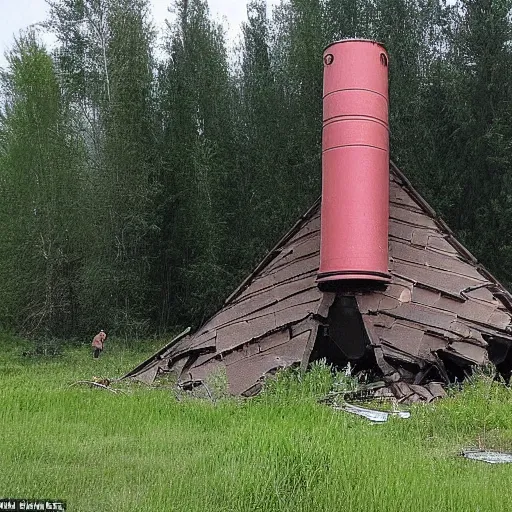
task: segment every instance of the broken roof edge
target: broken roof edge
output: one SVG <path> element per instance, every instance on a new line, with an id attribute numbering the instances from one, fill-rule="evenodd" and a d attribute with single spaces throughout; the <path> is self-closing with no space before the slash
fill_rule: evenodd
<path id="1" fill-rule="evenodd" d="M 478 260 L 457 238 L 453 231 L 436 211 L 423 197 L 414 187 L 410 181 L 398 167 L 392 159 L 390 159 L 390 168 L 397 178 L 402 182 L 402 186 L 409 192 L 411 196 L 432 218 L 441 231 L 446 234 L 447 240 L 466 261 L 474 266 L 479 273 L 486 279 L 498 287 L 498 292 L 491 291 L 500 301 L 508 311 L 512 313 L 512 295 L 500 281 L 483 265 Z M 306 221 L 314 214 L 321 203 L 322 195 L 313 204 L 297 221 L 278 241 L 254 269 L 228 297 L 224 302 L 223 306 L 229 305 L 249 286 L 255 276 L 277 255 L 280 248 L 291 238 L 298 232 L 301 226 Z M 199 326 L 197 331 L 203 326 Z M 208 319 L 202 325 L 209 321 Z"/>
<path id="2" fill-rule="evenodd" d="M 228 297 L 224 302 L 222 306 L 227 306 L 237 298 L 252 281 L 255 275 L 259 273 L 278 253 L 278 250 L 298 232 L 303 223 L 313 216 L 321 202 L 321 195 L 313 204 L 285 234 L 278 241 L 254 269 L 242 282 Z M 201 328 L 200 326 L 197 330 Z"/>
<path id="3" fill-rule="evenodd" d="M 160 358 L 163 354 L 175 344 L 191 332 L 191 327 L 187 327 L 186 329 L 176 336 L 168 343 L 148 358 L 142 362 L 135 368 L 131 370 L 120 378 L 120 380 L 134 376 L 141 370 Z"/>
<path id="4" fill-rule="evenodd" d="M 446 233 L 446 239 L 465 260 L 476 268 L 477 271 L 488 281 L 498 287 L 497 291 L 490 290 L 493 295 L 497 298 L 510 313 L 512 313 L 512 295 L 491 272 L 487 270 L 469 250 L 456 238 L 455 234 L 438 213 L 434 209 L 413 186 L 409 180 L 402 172 L 392 160 L 390 160 L 390 166 L 393 172 L 402 183 L 401 184 L 409 193 L 414 200 L 431 215 L 433 220 L 442 232 Z"/>
<path id="5" fill-rule="evenodd" d="M 189 341 L 223 310 L 240 304 L 240 297 L 254 282 L 262 271 L 277 257 L 282 253 L 284 247 L 293 241 L 295 236 L 310 222 L 316 222 L 321 202 L 321 196 L 313 204 L 293 225 L 281 238 L 224 302 L 216 312 L 191 333 L 190 338 L 185 335 L 174 339 L 149 358 L 123 377 L 134 377 L 145 372 L 145 368 L 162 365 L 169 354 L 175 352 L 175 344 L 180 340 L 188 346 L 188 350 L 184 350 L 182 355 L 174 360 L 172 354 L 168 366 L 171 367 L 178 361 L 199 352 L 194 348 L 190 348 Z M 485 280 L 480 285 L 487 288 L 497 301 L 503 305 L 508 314 L 508 329 L 510 325 L 510 314 L 512 310 L 512 297 L 502 284 L 480 264 L 477 260 L 456 238 L 453 232 L 420 194 L 416 190 L 405 176 L 392 161 L 389 162 L 390 176 L 410 197 L 420 208 L 425 216 L 430 218 L 433 224 L 430 229 L 435 229 L 455 250 L 453 256 L 475 269 Z M 312 323 L 313 329 L 306 343 L 305 351 L 300 362 L 301 369 L 307 368 L 316 336 L 319 318 L 314 318 Z M 316 315 L 326 316 L 330 305 L 329 300 L 330 296 L 324 291 L 319 299 L 319 306 Z M 208 350 L 215 360 L 217 349 L 215 342 Z M 453 295 L 452 299 L 467 300 L 463 292 L 460 297 Z M 501 332 L 509 332 L 509 330 L 497 332 L 501 337 Z M 224 351 L 220 350 L 219 354 L 221 358 Z M 315 232 L 318 236 L 318 227 L 315 227 Z M 461 292 L 471 290 L 467 288 Z M 378 346 L 373 346 L 376 351 Z M 181 378 L 182 371 L 178 374 Z M 400 275 L 392 273 L 396 277 Z M 417 285 L 416 281 L 410 281 Z M 324 314 L 320 315 L 320 309 Z"/>

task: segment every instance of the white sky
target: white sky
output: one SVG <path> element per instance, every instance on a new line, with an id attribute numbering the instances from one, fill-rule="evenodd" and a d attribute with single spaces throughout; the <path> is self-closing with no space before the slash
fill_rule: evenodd
<path id="1" fill-rule="evenodd" d="M 45 20 L 48 12 L 48 7 L 45 0 L 0 0 L 0 67 L 5 66 L 4 54 L 12 45 L 13 37 L 17 35 L 21 29 Z M 240 24 L 246 18 L 246 0 L 209 0 L 210 11 L 216 20 L 225 21 L 224 25 L 228 30 L 228 37 L 232 42 L 237 36 Z M 154 22 L 159 29 L 164 23 L 165 19 L 169 18 L 168 7 L 173 2 L 170 0 L 151 0 Z M 278 3 L 278 0 L 266 0 L 269 8 Z M 51 45 L 51 38 L 47 38 L 46 42 Z"/>

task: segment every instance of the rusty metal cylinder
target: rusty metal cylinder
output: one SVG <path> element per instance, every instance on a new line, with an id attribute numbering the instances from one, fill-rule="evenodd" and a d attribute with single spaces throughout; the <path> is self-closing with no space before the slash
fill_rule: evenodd
<path id="1" fill-rule="evenodd" d="M 388 262 L 389 171 L 388 74 L 388 56 L 385 48 L 376 42 L 365 40 L 344 40 L 329 45 L 324 52 L 323 132 L 322 143 L 322 186 L 320 266 L 317 280 L 318 284 L 334 281 L 356 280 L 389 281 Z"/>

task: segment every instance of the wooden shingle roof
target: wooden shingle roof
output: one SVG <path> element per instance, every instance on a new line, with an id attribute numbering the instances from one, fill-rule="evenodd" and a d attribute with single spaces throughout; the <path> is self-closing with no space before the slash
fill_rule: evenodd
<path id="1" fill-rule="evenodd" d="M 391 163 L 390 174 L 389 266 L 393 281 L 384 289 L 355 293 L 357 302 L 378 368 L 396 396 L 413 400 L 436 396 L 436 385 L 419 385 L 428 381 L 428 370 L 435 368 L 439 377 L 449 378 L 443 361 L 452 361 L 463 368 L 488 362 L 488 340 L 499 339 L 502 343 L 511 344 L 512 299 L 508 293 L 456 239 L 451 231 L 414 189 L 399 170 Z M 319 260 L 320 236 L 320 200 L 318 200 L 225 302 L 224 306 L 195 332 L 164 348 L 127 375 L 150 383 L 159 372 L 175 371 L 182 386 L 200 384 L 211 371 L 225 370 L 231 394 L 250 395 L 259 390 L 264 376 L 279 368 L 297 365 L 307 366 L 320 326 L 328 323 L 328 313 L 336 294 L 319 290 L 316 283 Z M 411 366 L 418 370 L 411 373 Z"/>

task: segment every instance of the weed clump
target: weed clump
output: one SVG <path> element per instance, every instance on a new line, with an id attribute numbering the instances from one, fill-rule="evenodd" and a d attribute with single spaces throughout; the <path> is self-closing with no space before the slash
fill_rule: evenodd
<path id="1" fill-rule="evenodd" d="M 331 391 L 341 392 L 344 391 L 354 391 L 358 386 L 358 381 L 355 377 L 351 376 L 349 368 L 338 372 L 332 365 L 327 363 L 325 359 L 321 359 L 312 363 L 306 372 L 294 367 L 278 371 L 272 378 L 268 378 L 265 382 L 262 394 L 263 399 L 269 399 L 281 401 L 300 401 L 307 400 L 316 401 Z"/>
<path id="2" fill-rule="evenodd" d="M 43 358 L 49 358 L 61 356 L 63 353 L 63 341 L 55 338 L 39 338 L 31 341 L 31 347 L 26 349 L 21 353 L 22 357 Z"/>

